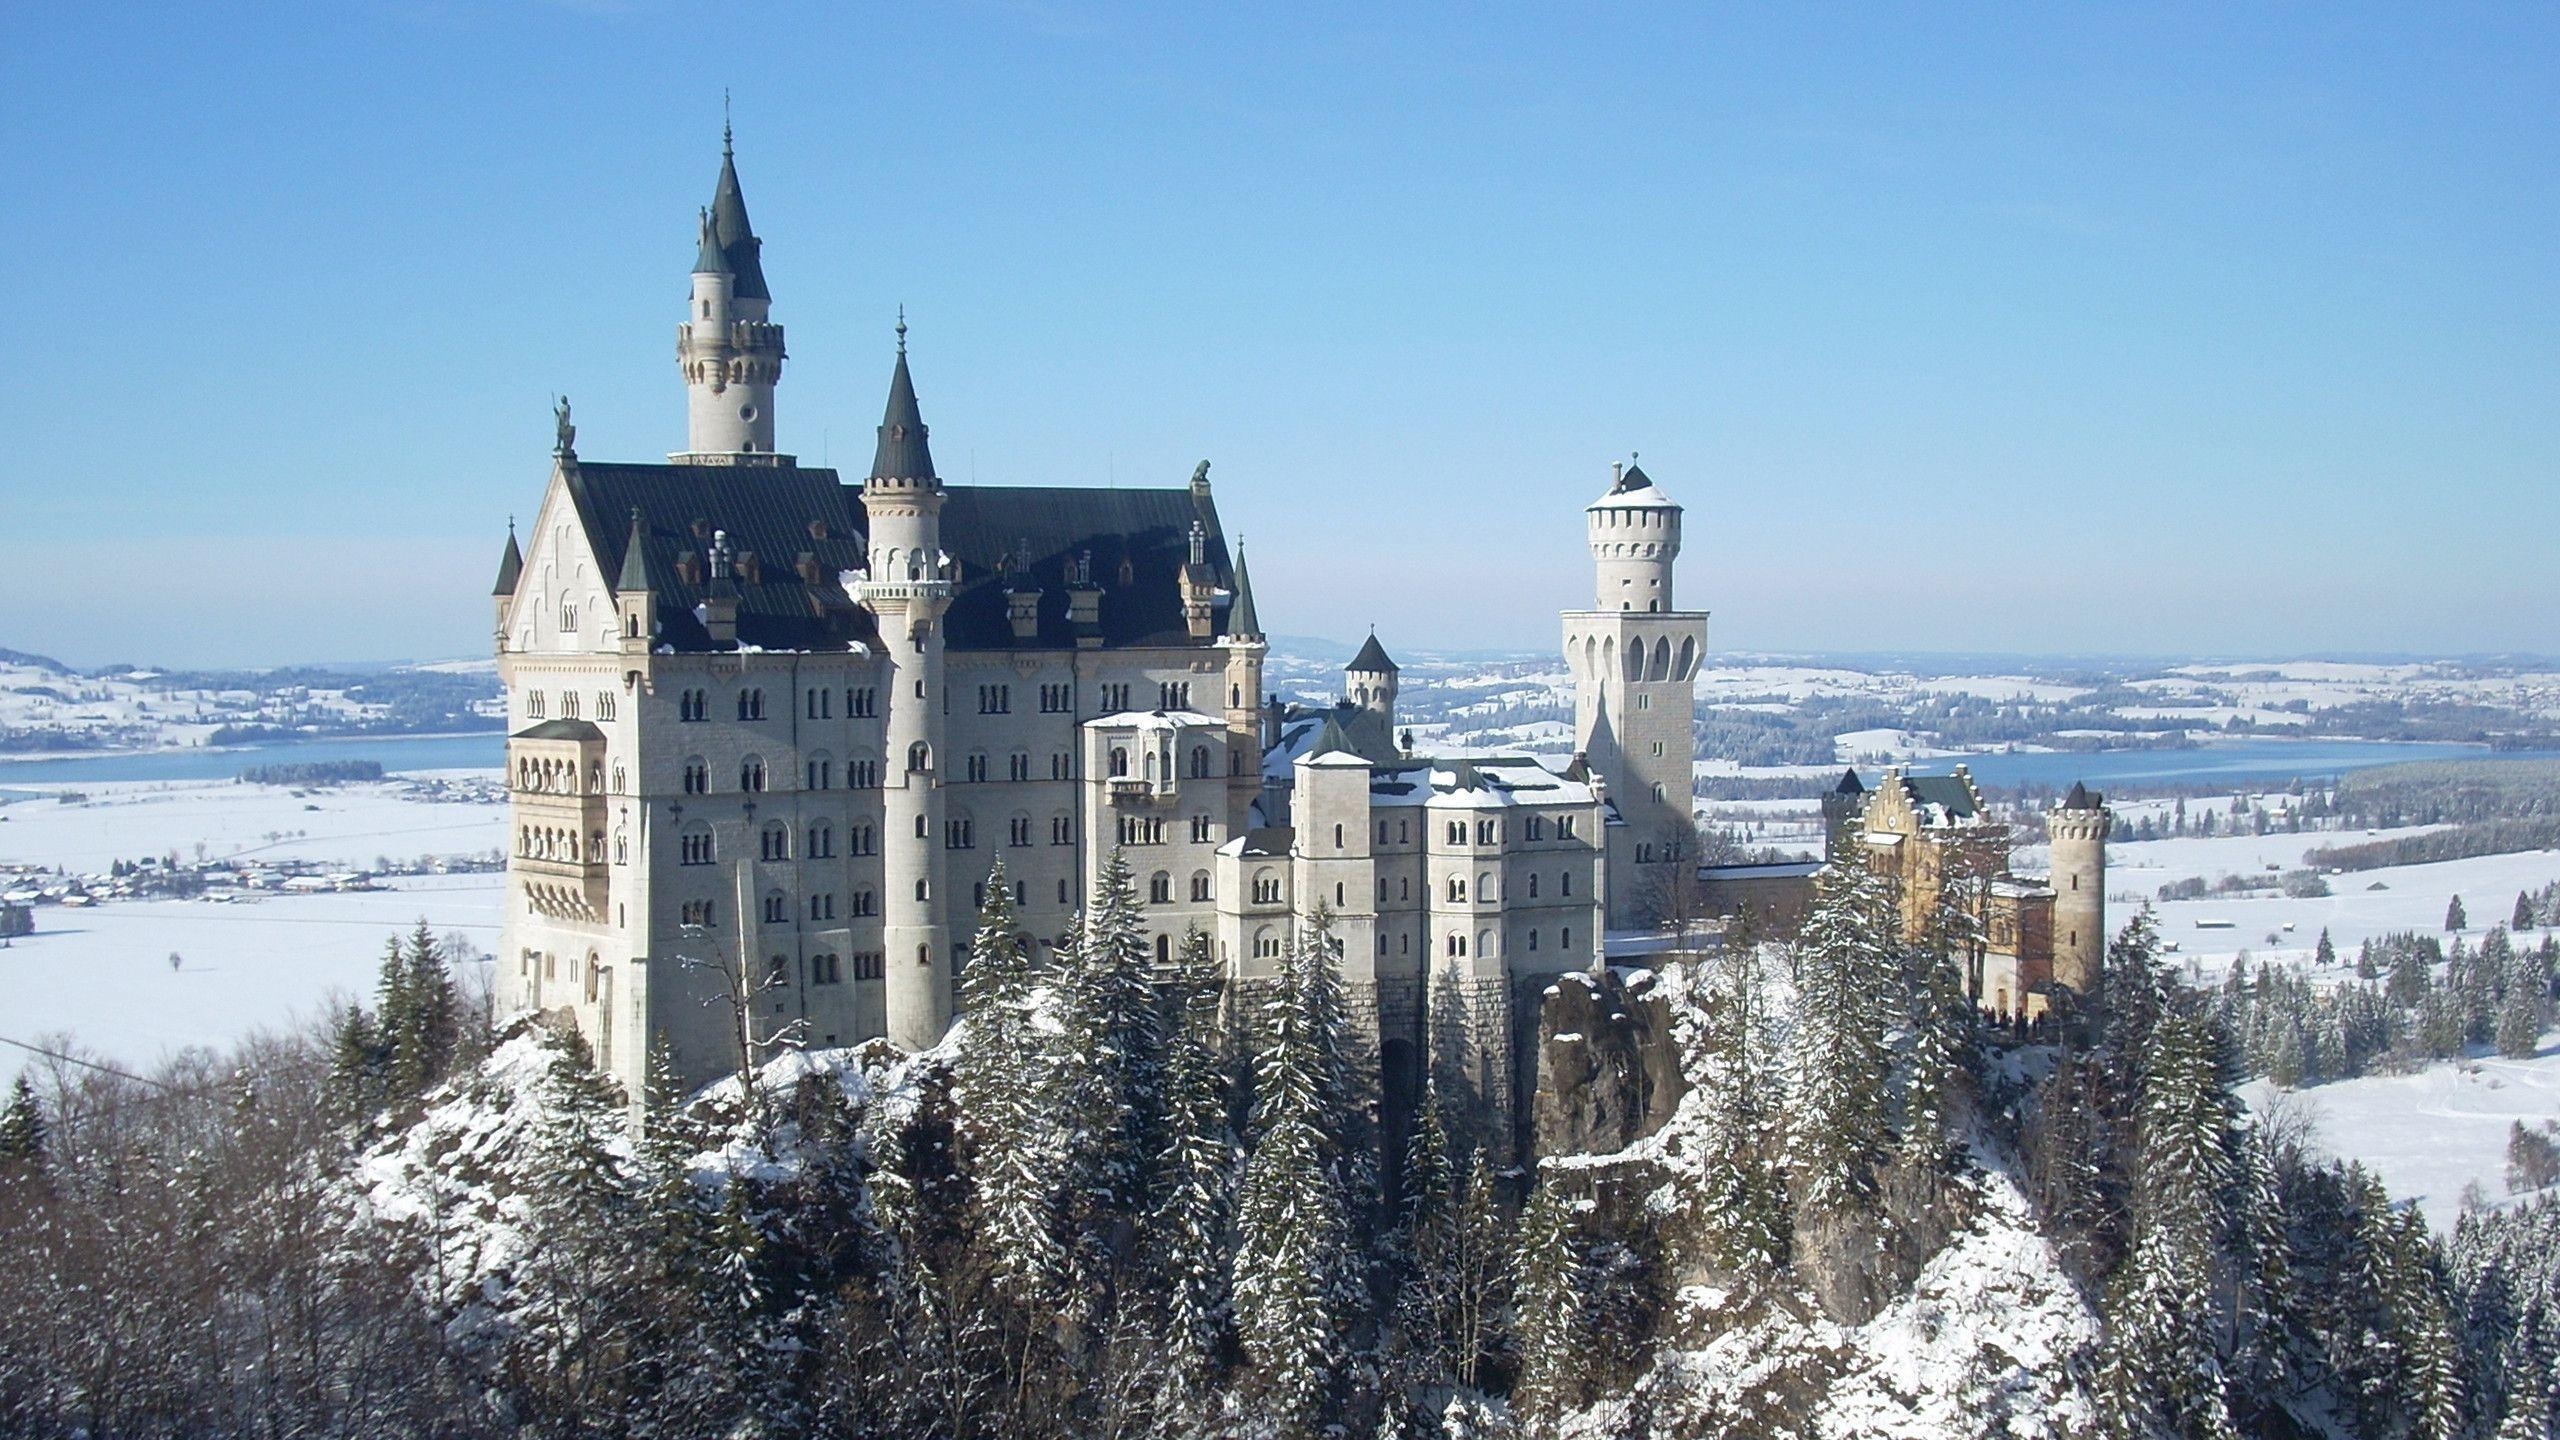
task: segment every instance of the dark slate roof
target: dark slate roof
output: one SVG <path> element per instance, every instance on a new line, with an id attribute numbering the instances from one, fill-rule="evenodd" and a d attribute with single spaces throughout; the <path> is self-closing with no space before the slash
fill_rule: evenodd
<path id="1" fill-rule="evenodd" d="M 1259 858 L 1287 857 L 1294 839 L 1294 828 L 1285 826 L 1250 828 L 1244 836 L 1239 852 L 1242 857 Z"/>
<path id="2" fill-rule="evenodd" d="M 760 240 L 752 233 L 729 144 L 724 140 L 723 162 L 709 214 L 728 270 L 736 276 L 732 293 L 739 298 L 770 300 L 760 261 Z"/>
<path id="3" fill-rule="evenodd" d="M 644 512 L 636 507 L 631 511 L 631 529 L 625 541 L 625 548 L 615 589 L 623 593 L 646 592 L 652 588 L 647 556 L 647 545 L 643 543 L 647 529 Z"/>
<path id="4" fill-rule="evenodd" d="M 1860 795 L 1866 793 L 1865 787 L 1858 776 L 1855 768 L 1851 767 L 1844 770 L 1843 775 L 1831 793 L 1841 795 Z"/>
<path id="5" fill-rule="evenodd" d="M 1971 789 L 1960 776 L 1906 776 L 1905 780 L 1913 795 L 1922 802 L 1939 806 L 1955 817 L 1965 817 L 1978 813 Z"/>
<path id="6" fill-rule="evenodd" d="M 1631 462 L 1621 474 L 1612 488 L 1611 494 L 1622 494 L 1651 487 L 1653 483 L 1637 464 Z"/>
<path id="7" fill-rule="evenodd" d="M 515 593 L 523 568 L 523 558 L 515 533 L 511 524 L 492 594 L 498 597 L 509 597 Z"/>
<path id="8" fill-rule="evenodd" d="M 1373 631 L 1345 670 L 1358 671 L 1396 673 L 1399 668 L 1383 649 Z"/>
<path id="9" fill-rule="evenodd" d="M 1261 632 L 1253 599 L 1243 546 L 1240 540 L 1235 548 L 1233 598 L 1225 628 L 1228 634 L 1239 636 L 1259 636 Z"/>
<path id="10" fill-rule="evenodd" d="M 1279 741 L 1265 753 L 1265 776 L 1286 777 L 1298 756 L 1323 752 L 1322 736 L 1329 733 L 1341 736 L 1345 748 L 1379 766 L 1403 761 L 1403 752 L 1385 719 L 1373 711 L 1343 702 L 1327 707 L 1288 706 L 1282 711 Z"/>
<path id="11" fill-rule="evenodd" d="M 836 577 L 864 561 L 864 528 L 855 496 L 831 469 L 791 467 L 581 463 L 568 471 L 567 482 L 590 546 L 604 573 L 624 574 L 633 562 L 629 553 L 633 512 L 639 512 L 644 566 L 656 605 L 660 643 L 683 651 L 715 648 L 693 610 L 711 591 L 709 551 L 712 534 L 725 531 L 735 555 L 755 558 L 754 572 L 734 576 L 740 645 L 772 649 L 839 650 L 878 638 L 873 619 L 846 596 Z M 798 565 L 805 553 L 814 568 L 816 583 L 804 579 Z"/>
<path id="12" fill-rule="evenodd" d="M 2082 782 L 2076 781 L 2062 802 L 2060 808 L 2067 810 L 2095 810 L 2103 807 L 2103 797 L 2101 793 L 2088 790 Z"/>
<path id="13" fill-rule="evenodd" d="M 1188 634 L 1181 603 L 1179 574 L 1189 555 L 1189 531 L 1195 518 L 1203 522 L 1208 562 L 1224 573 L 1229 554 L 1213 501 L 1195 498 L 1187 488 L 1130 490 L 1059 487 L 958 486 L 947 489 L 939 523 L 943 548 L 953 562 L 955 597 L 945 620 L 947 644 L 953 649 L 1074 648 L 1077 630 L 1067 619 L 1066 572 L 1071 560 L 1090 552 L 1092 582 L 1103 592 L 1099 605 L 1100 637 L 1106 647 L 1206 645 Z M 1017 587 L 1041 590 L 1036 636 L 1017 642 L 1011 628 L 1006 591 Z"/>
<path id="14" fill-rule="evenodd" d="M 716 229 L 706 208 L 700 219 L 700 240 L 693 274 L 729 274 L 734 272 L 718 242 Z"/>
<path id="15" fill-rule="evenodd" d="M 898 354 L 870 475 L 873 479 L 931 481 L 936 477 L 928 444 L 928 429 L 922 420 L 902 339 Z"/>
<path id="16" fill-rule="evenodd" d="M 1334 716 L 1328 715 L 1307 753 L 1311 756 L 1319 756 L 1337 752 L 1354 754 L 1358 753 Z"/>
<path id="17" fill-rule="evenodd" d="M 583 719 L 560 718 L 543 721 L 514 734 L 509 738 L 524 740 L 561 740 L 593 743 L 602 741 L 605 737 L 599 727 Z"/>

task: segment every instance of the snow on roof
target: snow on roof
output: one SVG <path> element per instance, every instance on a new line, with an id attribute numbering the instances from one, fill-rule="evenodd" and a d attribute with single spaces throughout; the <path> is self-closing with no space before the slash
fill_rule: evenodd
<path id="1" fill-rule="evenodd" d="M 1444 809 L 1482 809 L 1527 806 L 1588 806 L 1595 799 L 1589 784 L 1563 778 L 1533 756 L 1479 756 L 1462 758 L 1439 757 L 1376 770 L 1370 787 L 1373 807 L 1420 805 Z"/>
<path id="2" fill-rule="evenodd" d="M 1206 727 L 1223 727 L 1223 721 L 1195 711 L 1183 710 L 1164 710 L 1138 711 L 1132 710 L 1103 715 L 1084 723 L 1089 727 L 1121 728 L 1145 730 L 1177 730 Z"/>

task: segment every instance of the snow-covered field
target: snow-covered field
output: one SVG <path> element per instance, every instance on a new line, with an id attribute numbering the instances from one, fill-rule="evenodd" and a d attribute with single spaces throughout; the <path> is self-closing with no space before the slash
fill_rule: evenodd
<path id="1" fill-rule="evenodd" d="M 385 942 L 424 918 L 439 935 L 459 935 L 484 954 L 496 944 L 504 877 L 487 873 L 402 878 L 392 890 L 343 894 L 281 895 L 229 904 L 169 899 L 39 911 L 39 932 L 0 948 L 0 1037 L 46 1045 L 63 1038 L 126 1067 L 142 1067 L 187 1046 L 218 1048 L 259 1030 L 280 1028 L 325 1012 L 333 995 L 369 999 Z M 0 1078 L 12 1075 L 32 1057 L 15 1045 L 0 1046 Z"/>
<path id="2" fill-rule="evenodd" d="M 2375 1172 L 2395 1199 L 2416 1202 L 2436 1227 L 2447 1231 L 2459 1214 L 2464 1190 L 2476 1181 L 2493 1202 L 2505 1200 L 2505 1153 L 2510 1124 L 2520 1119 L 2530 1128 L 2560 1117 L 2560 1032 L 2545 1035 L 2539 1055 L 2526 1061 L 2484 1058 L 2444 1063 L 2406 1076 L 2371 1076 L 2282 1093 L 2262 1080 L 2244 1086 L 2244 1097 L 2262 1114 L 2275 1104 L 2303 1108 L 2315 1126 L 2320 1148 L 2340 1158 L 2360 1161 Z"/>
<path id="3" fill-rule="evenodd" d="M 503 889 L 501 874 L 394 876 L 380 892 L 249 895 L 223 904 L 201 900 L 114 901 L 84 908 L 47 905 L 36 908 L 37 933 L 0 948 L 0 1038 L 40 1044 L 67 1037 L 83 1049 L 132 1068 L 188 1046 L 219 1047 L 259 1029 L 281 1027 L 323 1012 L 333 996 L 369 996 L 384 942 L 421 920 L 484 953 L 495 946 Z M 291 858 L 369 868 L 377 857 L 481 855 L 503 846 L 507 811 L 499 804 L 412 798 L 402 781 L 310 791 L 214 782 L 87 785 L 80 804 L 42 798 L 0 807 L 0 860 L 61 866 L 73 872 L 103 870 L 114 860 L 167 854 Z M 16 1045 L 0 1045 L 0 1078 L 14 1074 L 31 1057 Z"/>

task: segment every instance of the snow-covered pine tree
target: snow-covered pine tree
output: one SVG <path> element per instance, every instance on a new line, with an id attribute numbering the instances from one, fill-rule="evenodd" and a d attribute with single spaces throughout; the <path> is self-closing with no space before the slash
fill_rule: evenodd
<path id="1" fill-rule="evenodd" d="M 445 1077 L 455 1057 L 459 1039 L 453 986 L 441 950 L 424 918 L 419 919 L 400 957 L 396 1024 L 392 994 L 383 999 L 382 1041 L 388 1047 L 387 1086 L 394 1103 L 414 1102 Z"/>
<path id="2" fill-rule="evenodd" d="M 2509 1058 L 2529 1058 L 2537 1052 L 2541 1035 L 2549 1022 L 2548 980 L 2538 954 L 2525 946 L 2504 946 L 2503 971 L 2493 1040 L 2500 1055 Z"/>
<path id="3" fill-rule="evenodd" d="M 2443 928 L 2448 932 L 2459 932 L 2467 928 L 2467 916 L 2460 895 L 2455 893 L 2449 903 Z"/>
<path id="4" fill-rule="evenodd" d="M 382 1111 L 388 1099 L 388 1052 L 374 1018 L 360 1005 L 349 1003 L 331 1021 L 330 1069 L 323 1088 L 323 1113 L 333 1123 L 353 1130 L 368 1126 Z"/>
<path id="5" fill-rule="evenodd" d="M 1692 1213 L 1700 1256 L 1730 1275 L 1746 1280 L 1772 1276 L 1787 1253 L 1789 1219 L 1779 1119 L 1784 1103 L 1777 1081 L 1783 1061 L 1757 948 L 1740 947 L 1699 963 L 1706 969 L 1697 982 L 1699 1006 L 1681 1011 L 1676 1036 L 1702 1110 Z"/>
<path id="6" fill-rule="evenodd" d="M 8 1105 L 0 1113 L 0 1176 L 22 1176 L 43 1172 L 48 1158 L 48 1128 L 32 1084 L 22 1072 L 13 1080 Z"/>
<path id="7" fill-rule="evenodd" d="M 1819 873 L 1812 905 L 1796 947 L 1798 1007 L 1789 1148 L 1797 1203 L 1805 1219 L 1820 1226 L 1863 1208 L 1872 1196 L 1875 1166 L 1884 1154 L 1887 1140 L 1885 1100 L 1890 1069 L 1887 1008 L 1900 991 L 1893 982 L 1902 972 L 1887 881 L 1856 862 L 1836 862 Z"/>
<path id="8" fill-rule="evenodd" d="M 1255 1093 L 1252 1144 L 1239 1193 L 1233 1291 L 1239 1337 L 1283 1435 L 1311 1435 L 1320 1426 L 1342 1377 L 1348 1299 L 1359 1290 L 1347 1203 L 1332 1152 L 1328 1049 L 1317 973 L 1332 968 L 1330 949 L 1299 938 L 1268 992 L 1254 1065 Z"/>
<path id="9" fill-rule="evenodd" d="M 2314 962 L 2317 967 L 2324 970 L 2335 967 L 2337 961 L 2336 950 L 2329 930 L 2325 925 L 2319 933 L 2315 947 Z"/>
<path id="10" fill-rule="evenodd" d="M 2231 1099 L 2222 1074 L 2222 1039 L 2211 1017 L 2183 1004 L 2163 1012 L 2153 1032 L 2153 1063 L 2142 1082 L 2138 1157 L 2133 1169 L 2133 1240 L 2106 1297 L 2099 1397 L 2110 1435 L 2236 1436 L 2217 1337 L 2219 1289 L 2228 1224 L 2223 1201 L 2231 1175 Z"/>
<path id="11" fill-rule="evenodd" d="M 1582 1359 L 1582 1315 L 1585 1292 L 1583 1257 L 1573 1218 L 1554 1184 L 1541 1182 L 1530 1197 L 1519 1226 L 1514 1262 L 1512 1328 L 1518 1351 L 1518 1373 L 1512 1400 L 1535 1434 L 1550 1434 L 1559 1415 L 1577 1399 L 1575 1381 Z"/>
<path id="12" fill-rule="evenodd" d="M 1194 928 L 1184 936 L 1166 998 L 1169 1006 L 1163 1065 L 1164 1143 L 1155 1160 L 1150 1206 L 1142 1226 L 1142 1239 L 1159 1328 L 1176 1366 L 1199 1378 L 1218 1353 L 1229 1310 L 1229 1255 L 1237 1150 L 1230 1123 L 1231 1099 L 1224 1017 L 1224 974 L 1208 936 Z"/>
<path id="13" fill-rule="evenodd" d="M 1456 1386 L 1478 1388 L 1485 1359 L 1497 1346 L 1509 1249 L 1494 1191 L 1495 1180 L 1481 1147 L 1456 1164 L 1435 1090 L 1428 1082 L 1406 1150 L 1402 1189 L 1404 1219 L 1390 1242 L 1402 1259 L 1396 1303 L 1397 1341 L 1408 1383 L 1430 1392 Z"/>
<path id="14" fill-rule="evenodd" d="M 1115 845 L 1098 878 L 1094 903 L 1085 914 L 1076 946 L 1063 954 L 1057 997 L 1055 1119 L 1063 1131 L 1065 1174 L 1062 1235 L 1077 1318 L 1096 1334 L 1109 1312 L 1128 1227 L 1146 1209 L 1145 1189 L 1162 1144 L 1162 1031 L 1145 918 L 1126 853 Z"/>
<path id="15" fill-rule="evenodd" d="M 973 1176 L 978 1240 L 999 1293 L 1030 1310 L 1046 1309 L 1059 1298 L 1067 1270 L 1059 1233 L 1064 1161 L 1053 1103 L 1057 1044 L 1033 1023 L 1031 958 L 1023 942 L 1002 860 L 991 875 L 961 983 L 966 1032 L 953 1068 L 963 1162 Z M 1061 957 L 1070 966 L 1083 943 L 1080 919 L 1072 925 Z"/>

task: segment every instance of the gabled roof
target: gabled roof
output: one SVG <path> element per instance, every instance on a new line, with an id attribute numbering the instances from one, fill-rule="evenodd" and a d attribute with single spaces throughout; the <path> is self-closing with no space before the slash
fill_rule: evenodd
<path id="1" fill-rule="evenodd" d="M 1855 769 L 1851 767 L 1844 770 L 1841 779 L 1833 788 L 1831 793 L 1841 795 L 1861 795 L 1867 792 Z"/>
<path id="2" fill-rule="evenodd" d="M 510 597 L 516 592 L 523 568 L 523 557 L 511 523 L 492 594 L 497 597 Z"/>
<path id="3" fill-rule="evenodd" d="M 1652 487 L 1653 483 L 1637 464 L 1631 461 L 1613 486 L 1611 494 L 1623 494 Z"/>
<path id="4" fill-rule="evenodd" d="M 1399 668 L 1383 649 L 1373 631 L 1353 659 L 1346 667 L 1346 672 L 1366 672 L 1397 673 Z"/>
<path id="5" fill-rule="evenodd" d="M 1384 718 L 1375 712 L 1346 703 L 1323 707 L 1289 707 L 1282 712 L 1279 741 L 1264 752 L 1264 776 L 1287 781 L 1298 756 L 1319 753 L 1316 747 L 1328 729 L 1341 736 L 1351 752 L 1378 766 L 1396 763 L 1404 758 Z"/>
<path id="6" fill-rule="evenodd" d="M 2103 808 L 2103 794 L 2088 790 L 2082 782 L 2076 781 L 2061 803 L 2059 808 L 2067 810 L 2094 810 Z"/>
<path id="7" fill-rule="evenodd" d="M 1978 809 L 1972 787 L 1959 775 L 1939 776 L 1904 776 L 1904 783 L 1917 801 L 1942 808 L 1951 818 L 1965 818 L 1977 815 Z"/>
<path id="8" fill-rule="evenodd" d="M 728 269 L 735 277 L 732 294 L 739 298 L 770 300 L 760 261 L 760 240 L 752 233 L 734 163 L 733 147 L 724 132 L 723 161 L 710 211 L 714 234 Z"/>

